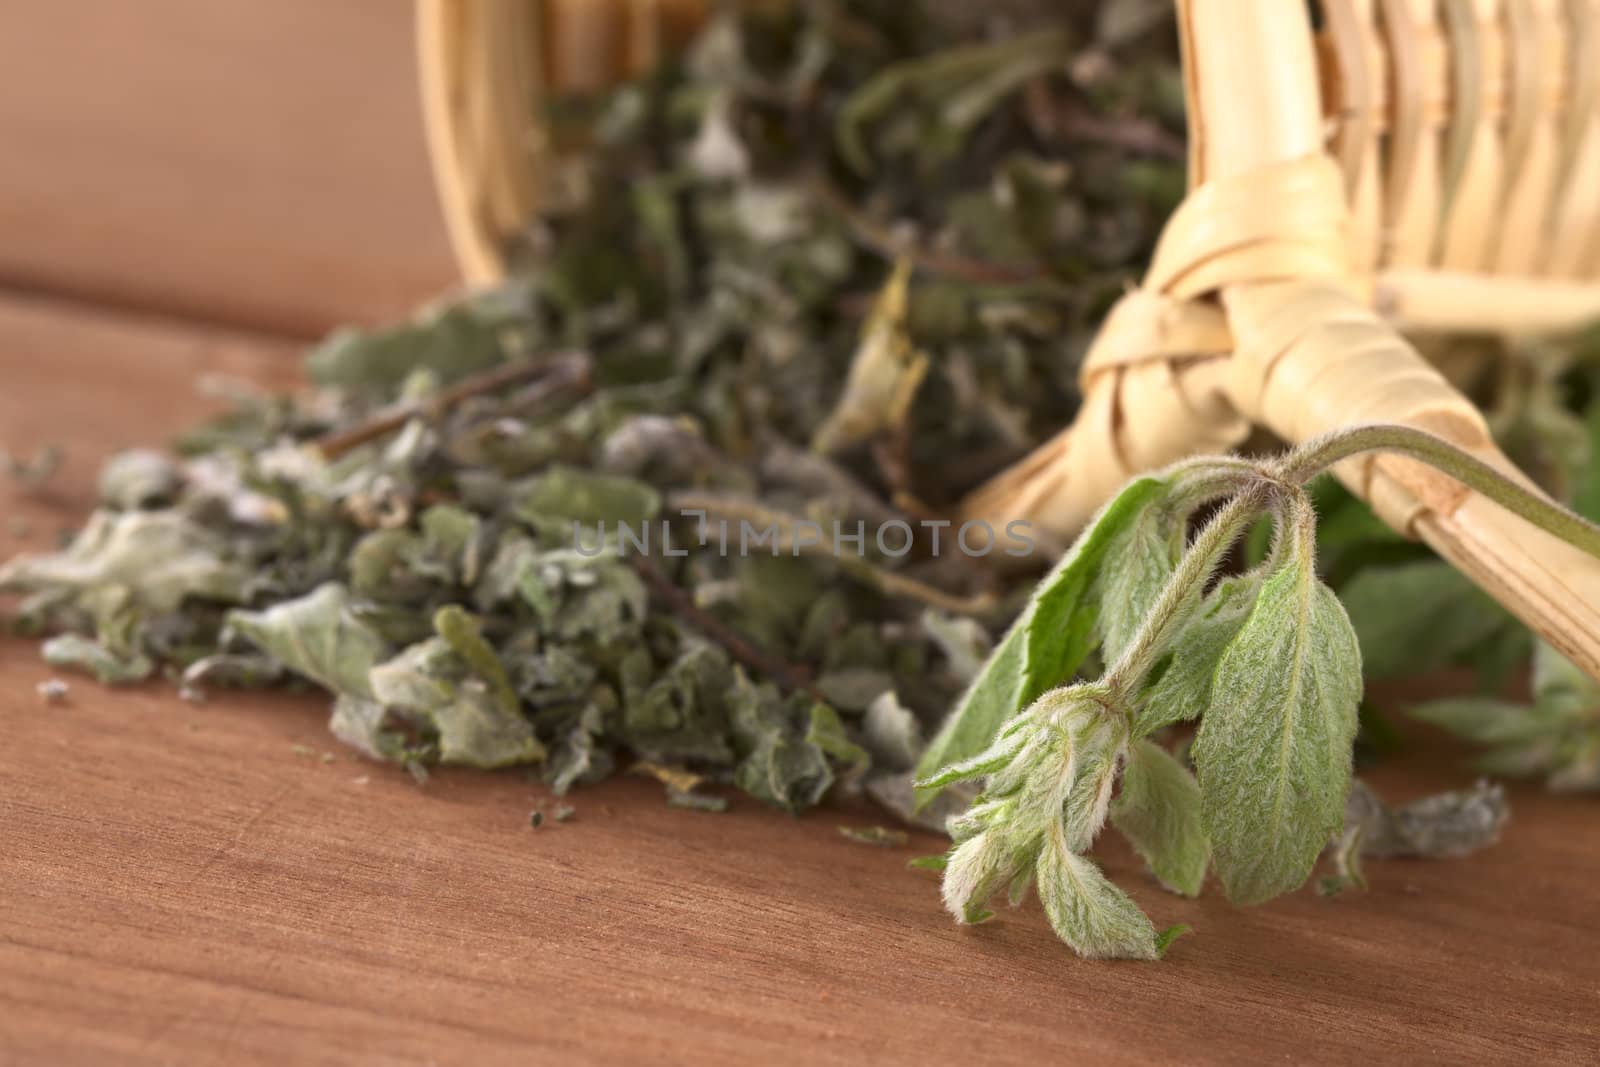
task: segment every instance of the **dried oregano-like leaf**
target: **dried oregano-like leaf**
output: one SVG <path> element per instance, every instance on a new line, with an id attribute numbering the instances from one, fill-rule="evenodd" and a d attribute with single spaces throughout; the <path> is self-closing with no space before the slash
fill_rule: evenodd
<path id="1" fill-rule="evenodd" d="M 1210 846 L 1202 824 L 1200 787 L 1192 774 L 1165 750 L 1151 742 L 1141 740 L 1130 745 L 1119 794 L 1109 810 L 1112 823 L 1130 842 L 1166 888 L 1190 896 L 1199 894 L 1210 857 Z"/>
<path id="2" fill-rule="evenodd" d="M 155 663 L 141 652 L 123 657 L 100 642 L 75 634 L 63 634 L 46 641 L 42 649 L 43 658 L 50 665 L 91 674 L 101 682 L 110 685 L 135 683 L 149 678 L 155 671 Z"/>
<path id="3" fill-rule="evenodd" d="M 1111 545 L 1165 492 L 1166 482 L 1153 476 L 1133 480 L 1102 512 L 1045 580 L 926 750 L 916 769 L 919 779 L 935 779 L 944 767 L 973 758 L 988 747 L 1003 723 L 1050 688 L 1068 681 L 1093 646 L 1093 632 L 1098 610 L 1091 588 Z"/>
<path id="4" fill-rule="evenodd" d="M 138 604 L 152 611 L 174 611 L 189 597 L 229 603 L 242 603 L 252 574 L 243 564 L 229 558 L 231 548 L 224 534 L 199 524 L 177 509 L 148 512 L 97 511 L 67 549 L 56 554 L 20 556 L 0 566 L 0 591 L 68 591 L 81 596 L 114 589 L 124 590 Z"/>
<path id="5" fill-rule="evenodd" d="M 1360 651 L 1350 624 L 1335 596 L 1316 579 L 1309 558 L 1291 558 L 1265 581 L 1250 616 L 1219 662 L 1213 689 L 1193 750 L 1202 792 L 1203 823 L 1213 846 L 1216 865 L 1229 899 L 1240 904 L 1258 903 L 1303 885 L 1326 842 L 1342 825 L 1361 690 Z"/>
<path id="6" fill-rule="evenodd" d="M 335 692 L 369 698 L 373 695 L 368 676 L 373 667 L 387 658 L 389 648 L 377 632 L 354 615 L 350 598 L 344 586 L 330 582 L 304 596 L 259 612 L 233 611 L 228 618 L 229 627 L 291 670 Z"/>

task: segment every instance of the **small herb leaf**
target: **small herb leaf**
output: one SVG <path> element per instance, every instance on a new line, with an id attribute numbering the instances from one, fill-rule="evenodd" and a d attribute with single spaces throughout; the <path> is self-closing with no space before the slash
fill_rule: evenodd
<path id="1" fill-rule="evenodd" d="M 1048 833 L 1037 867 L 1037 886 L 1042 905 L 1055 933 L 1079 954 L 1087 958 L 1155 959 L 1159 957 L 1157 934 L 1150 920 L 1125 893 L 1110 882 L 1092 861 L 1069 850 L 1062 832 Z"/>
<path id="2" fill-rule="evenodd" d="M 1145 736 L 1164 726 L 1198 718 L 1210 702 L 1217 665 L 1250 614 L 1260 590 L 1261 578 L 1253 574 L 1224 580 L 1204 598 L 1200 606 L 1174 640 L 1164 669 L 1140 700 L 1134 728 L 1135 736 Z"/>
<path id="3" fill-rule="evenodd" d="M 1137 741 L 1130 748 L 1119 794 L 1110 810 L 1112 823 L 1131 843 L 1161 883 L 1172 891 L 1193 897 L 1200 892 L 1211 850 L 1201 822 L 1201 791 L 1193 775 L 1164 749 L 1148 741 Z"/>
<path id="4" fill-rule="evenodd" d="M 1351 772 L 1351 753 L 1361 692 L 1360 651 L 1350 623 L 1334 595 L 1315 578 L 1309 558 L 1291 558 L 1265 581 L 1253 612 L 1218 664 L 1212 696 L 1193 749 L 1201 786 L 1203 819 L 1227 897 L 1239 905 L 1260 902 L 1303 885 L 1326 842 L 1341 826 Z"/>
<path id="5" fill-rule="evenodd" d="M 1068 681 L 1092 647 L 1097 600 L 1088 593 L 1110 546 L 1167 488 L 1164 480 L 1144 476 L 1131 482 L 1102 512 L 1042 584 L 927 749 L 916 769 L 918 780 L 934 779 L 943 768 L 983 753 L 1000 730 L 1001 725 L 1049 689 Z"/>
<path id="6" fill-rule="evenodd" d="M 1099 628 L 1103 641 L 1103 657 L 1108 664 L 1116 661 L 1129 647 L 1171 578 L 1183 545 L 1183 526 L 1160 497 L 1146 499 L 1135 511 L 1122 530 L 1110 539 L 1096 590 L 1100 599 Z"/>

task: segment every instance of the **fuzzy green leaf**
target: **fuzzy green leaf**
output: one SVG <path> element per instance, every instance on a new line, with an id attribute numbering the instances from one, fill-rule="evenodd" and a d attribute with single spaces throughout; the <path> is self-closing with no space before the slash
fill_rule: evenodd
<path id="1" fill-rule="evenodd" d="M 1202 794 L 1203 824 L 1214 849 L 1215 863 L 1229 899 L 1240 904 L 1258 903 L 1302 885 L 1327 841 L 1342 825 L 1361 690 L 1360 649 L 1347 617 L 1333 593 L 1315 579 L 1309 560 L 1291 560 L 1266 580 L 1251 615 L 1218 664 L 1212 695 L 1193 748 Z"/>
<path id="2" fill-rule="evenodd" d="M 1100 601 L 1099 628 L 1103 642 L 1103 658 L 1108 664 L 1116 662 L 1131 645 L 1174 572 L 1183 547 L 1184 526 L 1159 497 L 1146 500 L 1134 513 L 1124 528 L 1109 542 L 1096 589 Z"/>
<path id="3" fill-rule="evenodd" d="M 1210 848 L 1201 820 L 1201 793 L 1195 777 L 1163 748 L 1148 741 L 1136 741 L 1130 748 L 1119 794 L 1110 809 L 1111 822 L 1129 840 L 1161 883 L 1171 890 L 1191 897 L 1199 894 L 1209 860 Z"/>
<path id="4" fill-rule="evenodd" d="M 1159 957 L 1158 935 L 1151 921 L 1126 894 L 1109 881 L 1092 861 L 1069 851 L 1061 833 L 1049 833 L 1037 865 L 1037 890 L 1046 915 L 1057 935 L 1084 958 L 1155 959 Z"/>
<path id="5" fill-rule="evenodd" d="M 1260 589 L 1261 579 L 1254 574 L 1223 580 L 1205 598 L 1173 642 L 1164 669 L 1140 699 L 1134 731 L 1136 736 L 1146 736 L 1161 727 L 1198 718 L 1210 702 L 1214 676 L 1220 659 L 1248 618 Z"/>
<path id="6" fill-rule="evenodd" d="M 942 896 L 947 909 L 963 924 L 978 924 L 992 915 L 985 907 L 989 899 L 1019 873 L 1021 866 L 1015 853 L 1004 845 L 995 834 L 981 833 L 955 845 L 948 855 L 941 886 Z"/>
<path id="7" fill-rule="evenodd" d="M 950 764 L 966 761 L 987 749 L 1003 724 L 1046 691 L 1069 680 L 1092 647 L 1097 600 L 1088 593 L 1112 542 L 1167 490 L 1166 481 L 1144 476 L 1131 482 L 1101 513 L 1037 589 L 1033 597 L 931 743 L 916 767 L 917 779 L 931 779 Z"/>

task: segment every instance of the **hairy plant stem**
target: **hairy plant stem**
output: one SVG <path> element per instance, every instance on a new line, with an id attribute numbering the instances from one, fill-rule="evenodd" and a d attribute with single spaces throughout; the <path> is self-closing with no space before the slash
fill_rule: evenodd
<path id="1" fill-rule="evenodd" d="M 1393 451 L 1419 459 L 1488 498 L 1541 529 L 1596 557 L 1600 557 L 1600 528 L 1521 485 L 1497 469 L 1438 436 L 1411 427 L 1379 424 L 1346 428 L 1306 442 L 1269 468 L 1274 477 L 1302 485 L 1338 462 L 1364 452 L 1378 450 Z"/>
<path id="2" fill-rule="evenodd" d="M 1121 658 L 1109 668 L 1102 681 L 1110 689 L 1112 701 L 1125 708 L 1129 706 L 1129 698 L 1153 667 L 1174 626 L 1182 622 L 1189 608 L 1232 545 L 1256 517 L 1274 491 L 1274 483 L 1257 475 L 1211 518 L 1187 548 L 1150 614 Z"/>

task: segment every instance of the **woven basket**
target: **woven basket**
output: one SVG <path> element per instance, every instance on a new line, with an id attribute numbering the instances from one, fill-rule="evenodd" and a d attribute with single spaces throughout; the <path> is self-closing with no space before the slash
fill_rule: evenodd
<path id="1" fill-rule="evenodd" d="M 1129 476 L 1195 452 L 1227 450 L 1258 424 L 1293 442 L 1354 422 L 1393 421 L 1425 428 L 1509 471 L 1480 414 L 1402 336 L 1444 332 L 1545 333 L 1570 330 L 1600 316 L 1600 0 L 1319 0 L 1316 29 L 1308 6 L 1291 0 L 1177 0 L 1190 114 L 1190 195 L 1168 224 L 1144 283 L 1116 307 L 1082 368 L 1083 409 L 1075 425 L 966 501 L 964 518 L 1029 519 L 1070 534 Z M 539 102 L 550 89 L 597 89 L 647 67 L 705 19 L 706 0 L 420 0 L 419 37 L 428 129 L 440 193 L 464 276 L 474 283 L 501 277 L 506 243 L 536 212 L 553 152 Z M 1427 541 L 1591 674 L 1600 677 L 1600 564 L 1476 495 L 1403 459 L 1376 457 L 1347 462 L 1337 474 L 1393 527 Z"/>
<path id="2" fill-rule="evenodd" d="M 419 0 L 417 8 L 420 77 L 429 147 L 443 209 L 461 272 L 470 283 L 489 283 L 504 276 L 507 240 L 530 220 L 541 205 L 542 178 L 555 151 L 541 110 L 548 93 L 601 90 L 653 66 L 663 53 L 689 37 L 706 16 L 707 0 Z"/>

